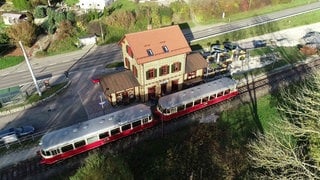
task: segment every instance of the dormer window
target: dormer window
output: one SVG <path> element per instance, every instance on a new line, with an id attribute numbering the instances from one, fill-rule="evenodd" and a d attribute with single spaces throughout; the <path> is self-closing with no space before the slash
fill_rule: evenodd
<path id="1" fill-rule="evenodd" d="M 154 55 L 152 50 L 151 49 L 147 49 L 148 56 L 153 56 Z"/>
<path id="2" fill-rule="evenodd" d="M 169 50 L 167 46 L 165 45 L 163 46 L 162 47 L 162 48 L 165 53 L 169 52 Z"/>

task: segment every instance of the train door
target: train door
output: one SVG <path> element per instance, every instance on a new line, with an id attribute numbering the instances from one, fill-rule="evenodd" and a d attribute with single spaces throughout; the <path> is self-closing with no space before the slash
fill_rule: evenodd
<path id="1" fill-rule="evenodd" d="M 172 83 L 172 87 L 171 91 L 173 92 L 177 92 L 178 90 L 178 80 L 173 80 Z"/>
<path id="2" fill-rule="evenodd" d="M 165 84 L 161 84 L 161 94 L 162 96 L 166 94 L 167 92 L 167 83 L 163 83 Z"/>

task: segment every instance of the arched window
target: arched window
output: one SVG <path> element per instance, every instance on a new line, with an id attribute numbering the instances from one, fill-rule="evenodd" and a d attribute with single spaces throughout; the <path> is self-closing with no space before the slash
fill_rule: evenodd
<path id="1" fill-rule="evenodd" d="M 126 47 L 126 51 L 128 55 L 132 58 L 133 58 L 133 53 L 131 47 L 127 45 Z"/>
<path id="2" fill-rule="evenodd" d="M 125 58 L 125 67 L 126 65 L 127 69 L 130 69 L 130 63 L 128 59 L 129 58 Z"/>
<path id="3" fill-rule="evenodd" d="M 138 75 L 136 66 L 132 65 L 132 67 L 133 73 L 136 78 L 138 78 Z"/>

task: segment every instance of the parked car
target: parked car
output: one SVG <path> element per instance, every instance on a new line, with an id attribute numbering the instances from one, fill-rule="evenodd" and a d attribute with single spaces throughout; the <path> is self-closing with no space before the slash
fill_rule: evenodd
<path id="1" fill-rule="evenodd" d="M 266 41 L 262 40 L 253 40 L 254 49 L 255 48 L 264 47 L 267 45 Z"/>
<path id="2" fill-rule="evenodd" d="M 32 126 L 28 125 L 27 126 L 23 126 L 14 128 L 11 128 L 3 130 L 0 131 L 0 139 L 1 141 L 7 137 L 9 136 L 16 135 L 18 137 L 25 136 L 31 134 L 33 134 L 35 130 L 36 129 Z"/>
<path id="3" fill-rule="evenodd" d="M 224 42 L 223 44 L 225 49 L 227 49 L 229 51 L 233 50 L 237 48 L 238 48 L 238 44 L 236 43 L 228 42 Z"/>
<path id="4" fill-rule="evenodd" d="M 307 33 L 301 38 L 306 42 L 304 43 L 316 44 L 320 44 L 320 32 L 312 31 Z"/>
<path id="5" fill-rule="evenodd" d="M 101 83 L 100 82 L 100 78 L 102 77 L 95 76 L 91 78 L 92 83 L 97 84 Z"/>

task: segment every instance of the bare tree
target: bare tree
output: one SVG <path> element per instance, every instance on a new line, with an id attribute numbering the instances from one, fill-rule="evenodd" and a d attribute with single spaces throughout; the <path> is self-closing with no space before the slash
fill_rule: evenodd
<path id="1" fill-rule="evenodd" d="M 294 86 L 291 90 L 283 90 L 281 93 L 282 100 L 278 107 L 282 117 L 273 127 L 274 131 L 257 135 L 257 140 L 250 143 L 248 146 L 250 150 L 249 157 L 253 167 L 259 169 L 258 173 L 253 173 L 253 176 L 265 176 L 265 178 L 287 178 L 298 179 L 302 178 L 313 179 L 320 179 L 320 129 L 320 72 L 315 71 L 312 75 L 298 85 Z"/>
<path id="2" fill-rule="evenodd" d="M 312 164 L 307 154 L 304 153 L 305 145 L 297 145 L 295 139 L 290 136 L 285 135 L 278 131 L 268 132 L 264 134 L 257 134 L 257 140 L 250 143 L 247 147 L 250 149 L 249 158 L 252 167 L 258 170 L 253 172 L 252 171 L 251 176 L 255 178 L 270 179 L 319 179 L 319 172 L 320 170 L 318 166 Z"/>

